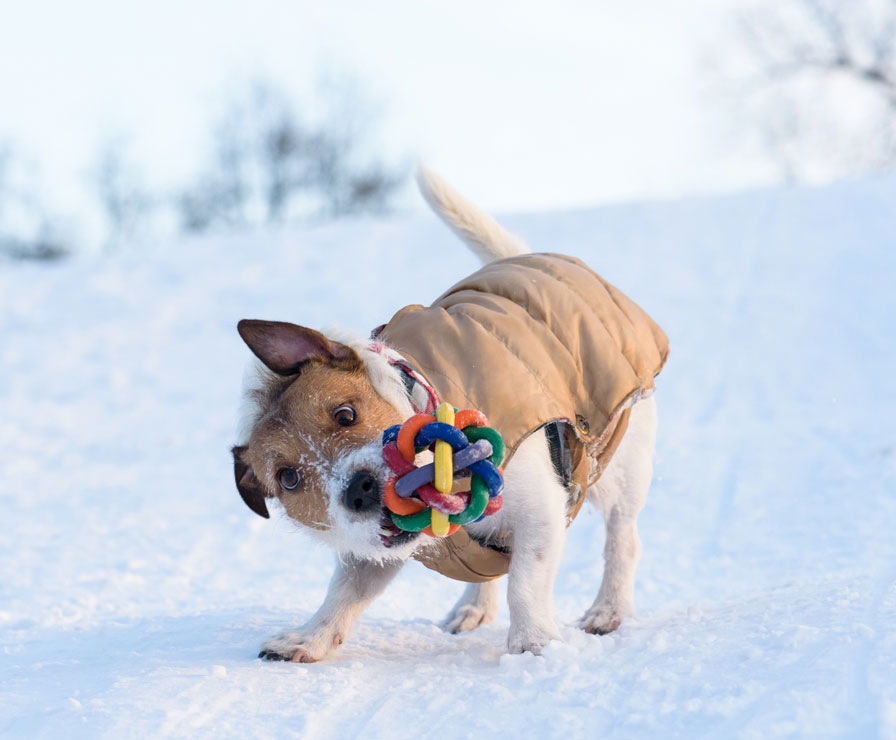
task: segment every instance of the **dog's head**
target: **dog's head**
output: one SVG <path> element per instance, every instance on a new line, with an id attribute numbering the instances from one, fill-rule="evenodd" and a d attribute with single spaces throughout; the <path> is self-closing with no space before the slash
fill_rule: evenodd
<path id="1" fill-rule="evenodd" d="M 333 340 L 316 331 L 288 323 L 244 320 L 237 325 L 240 335 L 262 364 L 256 380 L 244 391 L 249 410 L 244 419 L 243 443 L 233 448 L 236 485 L 245 503 L 257 514 L 268 518 L 266 499 L 277 498 L 290 518 L 318 533 L 339 551 L 367 559 L 407 558 L 416 546 L 417 534 L 399 533 L 388 517 L 381 498 L 386 472 L 381 456 L 382 430 L 404 420 L 411 411 L 398 379 L 390 377 L 387 362 L 374 353 Z M 378 362 L 387 366 L 369 367 Z"/>

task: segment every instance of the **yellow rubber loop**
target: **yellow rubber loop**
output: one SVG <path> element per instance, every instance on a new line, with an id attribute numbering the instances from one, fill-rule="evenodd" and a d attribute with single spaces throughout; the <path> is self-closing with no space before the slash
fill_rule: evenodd
<path id="1" fill-rule="evenodd" d="M 451 525 L 449 519 L 449 515 L 434 508 L 432 510 L 431 525 L 433 536 L 438 537 L 448 536 Z"/>
<path id="2" fill-rule="evenodd" d="M 436 440 L 434 450 L 434 486 L 439 492 L 446 494 L 450 493 L 453 483 L 452 447 L 447 443 L 441 440 Z M 448 515 L 432 508 L 432 521 L 431 525 L 434 536 L 443 537 L 448 534 L 450 526 Z M 436 420 L 453 426 L 455 417 L 455 410 L 450 404 L 442 403 L 436 408 Z"/>
<path id="3" fill-rule="evenodd" d="M 451 492 L 453 481 L 452 448 L 449 443 L 436 439 L 434 451 L 434 488 L 445 495 Z M 441 403 L 436 410 L 436 420 L 450 425 L 454 423 L 454 408 L 446 403 Z"/>

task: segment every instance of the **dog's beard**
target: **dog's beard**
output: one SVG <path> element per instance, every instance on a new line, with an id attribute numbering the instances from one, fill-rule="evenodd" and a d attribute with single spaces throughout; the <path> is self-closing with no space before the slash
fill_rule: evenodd
<path id="1" fill-rule="evenodd" d="M 382 441 L 378 438 L 370 443 L 344 456 L 333 465 L 331 473 L 326 479 L 328 514 L 332 526 L 323 535 L 330 545 L 341 555 L 350 555 L 361 559 L 379 561 L 408 559 L 419 546 L 421 537 L 401 534 L 385 538 L 389 545 L 385 544 L 383 530 L 384 518 L 389 516 L 382 504 L 377 512 L 359 514 L 348 511 L 342 503 L 342 494 L 352 476 L 358 471 L 365 470 L 375 474 L 382 488 L 390 472 L 382 459 Z"/>

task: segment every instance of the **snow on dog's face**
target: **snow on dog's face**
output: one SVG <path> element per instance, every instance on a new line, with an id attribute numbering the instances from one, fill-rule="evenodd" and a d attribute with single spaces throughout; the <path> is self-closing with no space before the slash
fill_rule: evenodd
<path id="1" fill-rule="evenodd" d="M 245 392 L 252 411 L 247 421 L 246 442 L 233 449 L 235 475 L 238 489 L 246 504 L 259 515 L 268 517 L 265 498 L 277 498 L 291 519 L 312 529 L 338 551 L 367 559 L 408 558 L 416 545 L 417 535 L 398 532 L 388 517 L 382 502 L 383 483 L 387 472 L 381 458 L 381 435 L 384 428 L 403 421 L 403 413 L 376 391 L 364 362 L 354 349 L 307 328 L 281 322 L 241 321 L 238 328 L 245 342 L 267 368 L 260 368 L 256 384 Z"/>

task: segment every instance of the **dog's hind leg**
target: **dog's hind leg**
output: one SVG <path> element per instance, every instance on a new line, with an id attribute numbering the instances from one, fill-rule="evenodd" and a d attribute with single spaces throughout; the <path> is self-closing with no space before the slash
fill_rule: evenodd
<path id="1" fill-rule="evenodd" d="M 596 600 L 577 623 L 580 628 L 590 633 L 603 634 L 616 630 L 623 619 L 634 615 L 634 579 L 641 548 L 636 526 L 637 517 L 644 505 L 651 480 L 656 424 L 656 405 L 652 397 L 636 404 L 632 410 L 627 431 L 610 463 L 599 480 L 587 493 L 603 511 L 606 529 L 605 560 L 603 579 Z"/>
<path id="2" fill-rule="evenodd" d="M 475 629 L 480 626 L 493 622 L 497 618 L 499 589 L 497 579 L 489 581 L 468 584 L 461 597 L 447 616 L 440 625 L 445 631 L 454 634 Z"/>
<path id="3" fill-rule="evenodd" d="M 316 662 L 343 643 L 354 623 L 363 611 L 386 587 L 402 567 L 403 561 L 386 561 L 381 563 L 340 556 L 324 602 L 307 624 L 295 631 L 288 630 L 265 642 L 259 656 L 269 660 L 290 660 L 294 662 Z"/>

